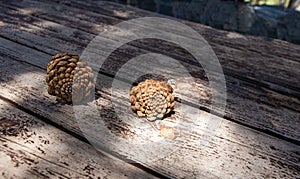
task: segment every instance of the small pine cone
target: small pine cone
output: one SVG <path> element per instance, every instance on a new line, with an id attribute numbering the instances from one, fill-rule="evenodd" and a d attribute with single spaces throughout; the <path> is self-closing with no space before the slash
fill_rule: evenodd
<path id="1" fill-rule="evenodd" d="M 81 102 L 87 99 L 95 86 L 93 82 L 94 76 L 91 67 L 87 66 L 86 62 L 80 61 L 78 55 L 74 55 L 66 53 L 58 54 L 52 57 L 52 60 L 48 63 L 47 70 L 47 74 L 46 81 L 48 85 L 48 94 L 56 96 L 57 100 L 62 102 L 71 103 L 72 101 L 72 91 L 73 89 L 73 102 Z"/>
<path id="2" fill-rule="evenodd" d="M 158 119 L 162 119 L 165 115 L 170 113 L 174 108 L 174 97 L 172 93 L 173 92 L 173 88 L 166 82 L 159 81 L 153 80 L 147 80 L 145 81 L 140 83 L 136 86 L 132 87 L 130 94 L 129 100 L 131 104 L 132 110 L 136 112 L 138 116 L 146 116 L 149 121 L 154 121 Z"/>

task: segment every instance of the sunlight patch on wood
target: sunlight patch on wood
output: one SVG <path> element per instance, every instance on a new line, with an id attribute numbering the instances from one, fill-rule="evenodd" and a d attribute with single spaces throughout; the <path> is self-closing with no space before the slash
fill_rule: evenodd
<path id="1" fill-rule="evenodd" d="M 231 32 L 228 32 L 226 36 L 227 37 L 233 39 L 246 39 L 244 40 L 248 39 L 244 36 L 240 34 Z"/>
<path id="2" fill-rule="evenodd" d="M 18 8 L 17 11 L 21 14 L 26 15 L 30 15 L 34 13 L 36 11 L 38 10 L 36 8 L 32 8 L 28 9 L 29 8 L 25 9 L 27 8 Z"/>
<path id="3" fill-rule="evenodd" d="M 126 18 L 127 18 L 133 13 L 130 11 L 125 11 L 113 10 L 114 15 Z"/>

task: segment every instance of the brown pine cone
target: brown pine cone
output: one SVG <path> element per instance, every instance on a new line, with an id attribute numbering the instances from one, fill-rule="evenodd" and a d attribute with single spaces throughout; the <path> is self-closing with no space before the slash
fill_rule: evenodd
<path id="1" fill-rule="evenodd" d="M 95 86 L 93 82 L 94 76 L 91 67 L 87 66 L 86 62 L 80 61 L 78 55 L 74 55 L 66 53 L 58 54 L 52 57 L 52 60 L 48 63 L 47 70 L 47 74 L 46 81 L 48 85 L 48 94 L 56 96 L 57 100 L 61 102 L 72 103 L 72 89 L 74 95 L 73 102 L 80 102 L 86 99 L 90 95 L 92 91 Z"/>
<path id="2" fill-rule="evenodd" d="M 147 80 L 145 81 L 140 83 L 136 86 L 132 87 L 129 100 L 131 104 L 132 110 L 136 112 L 138 116 L 146 116 L 149 121 L 154 121 L 158 119 L 162 119 L 165 115 L 170 113 L 173 110 L 175 102 L 174 101 L 174 97 L 172 93 L 173 92 L 173 88 L 166 82 L 154 80 Z"/>

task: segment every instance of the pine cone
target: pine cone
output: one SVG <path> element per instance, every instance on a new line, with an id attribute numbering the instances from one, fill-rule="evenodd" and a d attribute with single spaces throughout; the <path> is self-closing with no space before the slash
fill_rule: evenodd
<path id="1" fill-rule="evenodd" d="M 66 53 L 58 54 L 52 57 L 52 60 L 48 63 L 47 70 L 47 74 L 46 81 L 48 85 L 48 94 L 56 96 L 57 100 L 61 102 L 72 103 L 72 89 L 73 91 L 73 102 L 81 102 L 87 99 L 95 86 L 93 82 L 94 76 L 91 67 L 87 66 L 86 62 L 79 61 L 79 56 Z"/>
<path id="2" fill-rule="evenodd" d="M 145 81 L 140 83 L 136 86 L 132 88 L 130 92 L 130 96 L 129 100 L 131 104 L 132 110 L 136 112 L 138 116 L 146 116 L 149 121 L 154 121 L 158 119 L 162 119 L 165 115 L 170 113 L 173 110 L 175 102 L 174 103 L 173 88 L 166 82 L 159 81 L 153 80 L 147 80 Z"/>

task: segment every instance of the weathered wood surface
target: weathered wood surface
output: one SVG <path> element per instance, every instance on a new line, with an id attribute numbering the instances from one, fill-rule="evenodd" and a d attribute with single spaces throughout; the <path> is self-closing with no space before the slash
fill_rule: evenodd
<path id="1" fill-rule="evenodd" d="M 171 126 L 175 121 L 180 121 L 181 125 L 173 128 L 182 133 L 174 141 L 174 145 L 180 148 L 164 158 L 154 162 L 147 163 L 143 161 L 138 161 L 144 165 L 167 176 L 174 177 L 199 178 L 204 176 L 225 177 L 265 177 L 272 176 L 280 178 L 292 178 L 299 175 L 299 153 L 300 147 L 290 143 L 256 131 L 223 119 L 221 126 L 216 132 L 216 137 L 212 138 L 204 148 L 201 144 L 204 138 L 205 130 L 202 125 L 210 114 L 200 111 L 202 118 L 196 121 L 193 117 L 182 117 L 178 110 L 172 117 L 162 121 L 161 125 Z M 0 56 L 1 64 L 0 74 L 1 80 L 0 91 L 0 95 L 17 104 L 35 113 L 51 120 L 63 127 L 80 135 L 82 134 L 78 126 L 71 106 L 56 104 L 55 99 L 47 94 L 45 81 L 44 66 L 34 66 L 21 61 L 25 59 L 31 59 L 32 63 L 51 56 L 11 42 L 7 41 L 6 48 L 13 47 L 22 53 L 23 56 L 11 53 L 11 57 L 5 56 Z M 128 138 L 133 142 L 142 140 L 149 135 L 159 135 L 159 131 L 147 130 L 150 133 L 142 132 L 146 129 L 128 124 L 125 118 L 121 123 L 114 114 L 108 94 L 109 89 L 105 88 L 104 82 L 97 102 L 98 108 L 106 118 L 106 125 L 110 127 L 111 132 L 121 137 Z M 121 146 L 128 149 L 114 151 L 120 154 L 135 160 L 134 152 L 148 152 L 146 151 L 135 151 L 133 146 Z M 130 113 L 129 117 L 133 119 L 137 117 L 131 112 L 125 95 L 119 100 L 123 113 Z M 108 77 L 102 75 L 103 83 Z M 152 150 L 162 150 L 165 148 L 159 149 L 152 148 Z M 136 121 L 144 121 L 137 118 Z M 152 127 L 148 124 L 147 129 Z M 120 91 L 121 95 L 125 91 Z"/>
<path id="2" fill-rule="evenodd" d="M 1 16 L 0 44 L 6 44 L 0 47 L 1 59 L 1 96 L 38 115 L 44 117 L 77 134 L 82 135 L 74 118 L 72 107 L 64 105 L 55 104 L 54 98 L 47 95 L 44 79 L 44 68 L 50 59 L 50 55 L 64 51 L 81 53 L 86 44 L 96 35 L 121 20 L 148 15 L 145 11 L 140 11 L 109 3 L 88 1 L 89 6 L 79 1 L 57 1 L 61 5 L 52 2 L 41 3 L 37 1 L 9 1 L 1 4 L 0 18 Z M 185 22 L 193 27 L 208 39 L 216 52 L 225 70 L 229 96 L 228 102 L 227 119 L 242 122 L 249 126 L 264 130 L 273 130 L 281 136 L 286 135 L 288 139 L 295 138 L 294 143 L 299 142 L 299 93 L 297 80 L 299 61 L 298 46 L 280 41 L 267 42 L 262 39 L 254 37 L 245 37 L 237 34 L 218 31 L 196 24 Z M 153 163 L 139 160 L 139 163 L 167 176 L 188 178 L 205 176 L 226 177 L 264 177 L 293 178 L 299 176 L 299 146 L 273 137 L 230 121 L 224 120 L 215 136 L 204 149 L 199 142 L 203 140 L 201 121 L 194 121 L 189 118 L 185 118 L 177 110 L 175 115 L 161 123 L 171 125 L 174 121 L 181 121 L 182 125 L 174 130 L 186 131 L 174 141 L 180 149 L 174 152 L 167 157 Z M 114 69 L 112 64 L 102 73 L 101 82 L 97 87 L 99 96 L 98 107 L 109 120 L 106 121 L 112 132 L 124 138 L 132 137 L 134 141 L 143 140 L 144 136 L 140 135 L 142 129 L 119 122 L 113 114 L 109 94 L 110 89 L 106 82 L 112 79 L 102 74 L 112 73 Z M 137 41 L 129 44 L 117 52 L 113 59 L 130 58 L 142 53 L 150 51 L 157 52 L 152 41 Z M 203 94 L 201 105 L 208 107 L 210 96 L 208 85 L 205 78 L 198 74 L 197 85 L 189 84 L 197 88 L 186 88 L 178 93 L 185 99 L 191 99 L 185 91 Z M 161 52 L 182 61 L 187 60 L 187 65 L 193 71 L 201 70 L 191 62 L 190 58 L 178 48 L 163 43 L 159 47 Z M 116 150 L 118 154 L 134 159 L 133 153 L 138 151 L 130 151 L 131 146 L 125 146 L 129 150 Z M 131 113 L 124 96 L 120 99 L 123 113 Z M 184 79 L 177 79 L 178 83 L 185 87 Z M 266 54 L 261 54 L 257 48 L 265 48 Z M 205 120 L 209 114 L 199 110 Z M 278 71 L 282 72 L 282 77 L 273 73 Z M 272 48 L 281 49 L 271 54 Z M 167 53 L 173 47 L 176 53 Z M 102 5 L 106 8 L 92 7 Z M 154 134 L 159 136 L 159 132 L 155 130 Z M 197 104 L 199 101 L 190 101 Z M 200 129 L 194 131 L 188 129 Z M 134 114 L 129 117 L 135 118 Z"/>
<path id="3" fill-rule="evenodd" d="M 209 40 L 220 60 L 222 65 L 225 69 L 228 92 L 228 103 L 226 113 L 228 119 L 240 122 L 279 136 L 283 138 L 289 138 L 294 142 L 299 142 L 300 129 L 294 124 L 299 124 L 299 112 L 300 106 L 299 97 L 289 96 L 292 94 L 298 94 L 294 87 L 282 86 L 279 89 L 286 89 L 283 94 L 275 91 L 283 92 L 269 85 L 269 81 L 264 79 L 267 75 L 271 80 L 275 79 L 276 86 L 284 84 L 287 80 L 291 85 L 297 85 L 297 76 L 299 73 L 299 68 L 294 67 L 300 66 L 297 60 L 298 55 L 295 51 L 299 46 L 285 43 L 280 41 L 268 42 L 264 41 L 259 38 L 246 37 L 231 33 L 226 35 L 236 38 L 223 37 L 225 33 L 215 33 L 219 32 L 200 25 L 190 24 L 201 33 Z M 52 54 L 65 51 L 80 53 L 87 43 L 97 34 L 105 29 L 111 28 L 110 25 L 119 22 L 123 18 L 119 16 L 120 19 L 107 17 L 109 9 L 113 7 L 119 11 L 122 6 L 112 4 L 107 10 L 96 13 L 88 11 L 81 11 L 75 8 L 69 7 L 74 5 L 63 6 L 53 3 L 44 3 L 32 1 L 16 2 L 12 1 L 10 5 L 5 4 L 3 19 L 4 27 L 1 35 L 7 38 L 38 49 L 47 53 Z M 203 70 L 195 65 L 189 60 L 189 56 L 178 49 L 176 49 L 170 54 L 168 49 L 173 48 L 170 44 L 159 45 L 160 52 L 171 56 L 184 62 L 188 60 L 186 64 L 190 71 L 194 71 L 197 78 L 197 84 L 184 85 L 185 79 L 177 79 L 177 82 L 183 84 L 178 92 L 184 100 L 191 102 L 199 107 L 199 100 L 193 100 L 194 93 L 201 94 L 200 106 L 210 109 L 209 103 L 210 99 L 210 94 L 207 81 L 202 77 Z M 113 59 L 122 59 L 126 60 L 137 55 L 145 52 L 145 50 L 157 52 L 154 47 L 157 43 L 145 41 L 131 43 L 116 53 Z M 271 48 L 278 49 L 280 44 L 282 46 L 280 51 L 276 51 L 275 55 L 272 53 L 262 54 L 255 49 Z M 114 73 L 116 64 L 107 67 L 105 73 Z M 136 17 L 133 14 L 138 12 L 133 11 L 129 13 L 128 18 Z M 273 71 L 279 71 L 287 75 L 276 75 Z M 20 23 L 22 24 L 23 29 L 17 30 Z M 8 11 L 6 6 L 13 8 Z M 286 55 L 287 50 L 292 54 Z M 85 4 L 80 7 L 87 8 Z M 210 31 L 204 33 L 203 29 Z M 62 11 L 66 15 L 60 15 Z M 102 12 L 107 15 L 98 14 Z M 110 14 L 114 13 L 111 9 Z M 226 41 L 226 47 L 223 45 Z M 240 45 L 244 45 L 242 49 Z M 261 63 L 267 61 L 269 63 Z M 250 63 L 247 68 L 247 63 Z M 257 77 L 253 76 L 259 74 Z"/>
<path id="4" fill-rule="evenodd" d="M 289 61 L 295 61 L 299 62 L 298 45 L 294 45 L 278 40 L 274 40 L 266 45 L 266 40 L 260 38 L 235 34 L 217 30 L 199 24 L 178 20 L 192 27 L 207 39 L 213 47 L 221 62 L 225 70 L 228 75 L 235 75 L 262 83 L 268 84 L 270 82 L 280 86 L 299 90 L 299 85 L 292 82 L 299 82 L 295 75 L 299 73 Z M 152 13 L 148 13 L 145 11 L 130 8 L 112 3 L 102 1 L 96 2 L 91 0 L 84 2 L 77 0 L 59 0 L 57 4 L 52 4 L 47 1 L 44 3 L 30 1 L 26 2 L 26 6 L 23 6 L 19 3 L 14 5 L 21 8 L 30 6 L 33 7 L 30 14 L 37 17 L 41 17 L 46 19 L 89 32 L 93 32 L 96 34 L 110 27 L 109 25 L 115 24 L 124 20 L 140 17 L 159 15 Z M 136 43 L 137 48 L 144 48 L 153 50 L 151 45 L 147 44 L 142 47 L 140 43 Z M 165 52 L 169 51 L 168 46 L 159 46 L 164 48 L 160 48 L 159 52 Z M 272 73 L 279 71 L 283 73 L 279 76 Z M 83 21 L 84 25 L 80 27 L 77 23 Z M 65 16 L 58 15 L 58 12 L 64 12 Z M 181 55 L 177 51 L 175 55 Z M 268 60 L 271 63 L 263 63 Z M 53 8 L 48 9 L 49 5 Z M 65 22 L 67 18 L 69 23 Z M 293 71 L 287 71 L 288 68 Z M 75 9 L 69 7 L 77 7 Z M 260 51 L 264 51 L 263 55 Z M 261 65 L 253 65 L 258 63 Z M 65 4 L 68 6 L 61 6 Z M 183 34 L 176 34 L 180 36 Z M 87 24 L 89 28 L 86 28 Z M 271 86 L 268 87 L 275 88 Z"/>
<path id="5" fill-rule="evenodd" d="M 113 159 L 97 151 L 92 147 L 55 127 L 40 120 L 16 108 L 1 100 L 0 101 L 0 139 L 1 143 L 0 150 L 0 156 L 1 160 L 0 164 L 1 178 L 99 178 L 153 178 L 155 177 L 138 168 L 117 159 Z"/>

